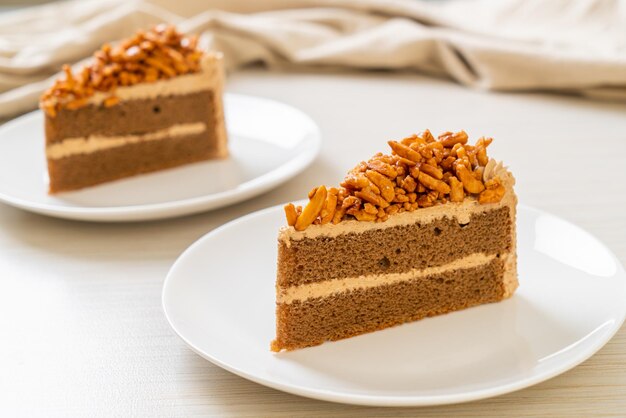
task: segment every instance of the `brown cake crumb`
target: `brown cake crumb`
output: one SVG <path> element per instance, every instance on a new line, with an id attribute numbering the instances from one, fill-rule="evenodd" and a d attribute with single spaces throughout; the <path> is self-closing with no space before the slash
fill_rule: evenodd
<path id="1" fill-rule="evenodd" d="M 489 160 L 486 151 L 493 139 L 482 137 L 473 145 L 469 145 L 467 132 L 461 131 L 456 133 L 445 132 L 435 139 L 428 129 L 420 134 L 388 143 L 392 150 L 391 154 L 378 153 L 369 160 L 361 162 L 347 174 L 339 188 L 315 187 L 309 194 L 309 202 L 304 208 L 291 203 L 285 206 L 287 222 L 297 230 L 302 231 L 312 224 L 338 223 L 348 219 L 383 222 L 391 215 L 448 202 L 460 202 L 468 195 L 476 197 L 481 204 L 500 202 L 506 191 L 498 176 L 483 183 L 483 172 Z"/>
<path id="2" fill-rule="evenodd" d="M 119 101 L 115 94 L 115 88 L 122 86 L 128 86 L 170 78 L 200 71 L 200 62 L 203 52 L 197 49 L 197 36 L 187 37 L 178 32 L 173 25 L 160 24 L 147 31 L 140 30 L 132 37 L 123 41 L 115 47 L 106 44 L 93 54 L 93 62 L 84 66 L 77 74 L 73 73 L 69 65 L 62 66 L 65 76 L 56 80 L 55 84 L 44 93 L 40 100 L 40 106 L 49 116 L 54 117 L 61 106 L 71 110 L 85 106 L 89 98 L 97 92 L 109 93 L 109 97 L 104 100 L 104 105 L 108 107 L 116 105 Z"/>

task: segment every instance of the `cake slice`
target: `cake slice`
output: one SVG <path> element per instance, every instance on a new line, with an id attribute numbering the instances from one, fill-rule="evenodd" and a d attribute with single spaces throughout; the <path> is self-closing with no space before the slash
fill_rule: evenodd
<path id="1" fill-rule="evenodd" d="M 93 55 L 93 61 L 75 75 L 68 66 L 64 66 L 65 75 L 41 96 L 40 105 L 45 114 L 46 154 L 51 193 L 78 189 L 126 177 L 209 159 L 226 157 L 228 153 L 222 100 L 223 82 L 222 58 L 219 53 L 203 52 L 197 48 L 197 38 L 180 35 L 173 26 L 159 25 L 148 31 L 139 31 L 132 37 L 113 47 L 105 45 Z"/>
<path id="2" fill-rule="evenodd" d="M 473 145 L 468 145 L 468 134 L 446 132 L 436 139 L 428 131 L 397 141 L 390 141 L 391 155 L 378 154 L 354 167 L 338 188 L 316 187 L 309 194 L 309 202 L 303 206 L 285 205 L 288 226 L 281 228 L 278 239 L 278 258 L 276 288 L 276 338 L 270 346 L 273 351 L 292 350 L 354 336 L 407 322 L 509 298 L 517 288 L 515 219 L 517 199 L 513 189 L 514 178 L 503 165 L 487 157 L 486 150 L 492 139 L 481 138 Z"/>

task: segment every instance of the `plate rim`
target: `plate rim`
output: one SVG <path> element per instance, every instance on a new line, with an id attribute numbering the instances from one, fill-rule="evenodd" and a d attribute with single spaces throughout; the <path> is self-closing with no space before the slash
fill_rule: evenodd
<path id="1" fill-rule="evenodd" d="M 229 98 L 267 102 L 286 108 L 302 117 L 310 129 L 307 140 L 307 152 L 301 152 L 281 165 L 259 176 L 238 185 L 237 188 L 200 196 L 171 201 L 147 204 L 106 207 L 60 206 L 54 204 L 34 202 L 0 192 L 0 202 L 26 211 L 63 219 L 83 221 L 106 222 L 134 222 L 173 218 L 208 211 L 241 202 L 264 193 L 304 171 L 318 156 L 321 150 L 322 138 L 320 127 L 309 114 L 294 106 L 271 98 L 237 93 L 225 93 L 225 99 Z M 19 125 L 29 123 L 29 120 L 41 116 L 42 110 L 34 110 L 11 120 L 0 126 L 0 136 Z"/>
<path id="2" fill-rule="evenodd" d="M 593 356 L 611 340 L 621 328 L 626 319 L 626 307 L 622 312 L 621 318 L 612 325 L 612 329 L 588 349 L 577 355 L 574 360 L 523 379 L 495 387 L 450 395 L 390 396 L 344 394 L 329 390 L 317 389 L 295 384 L 281 383 L 255 375 L 225 363 L 218 359 L 204 352 L 187 338 L 174 325 L 166 304 L 167 290 L 171 285 L 174 270 L 182 261 L 185 255 L 195 248 L 230 226 L 267 213 L 279 210 L 284 205 L 280 204 L 253 212 L 230 221 L 210 231 L 199 238 L 186 248 L 177 258 L 168 271 L 162 286 L 161 299 L 161 308 L 170 327 L 179 338 L 196 354 L 219 367 L 247 380 L 287 393 L 313 399 L 337 403 L 366 406 L 393 407 L 414 407 L 456 404 L 485 399 L 511 393 L 541 383 L 566 372 L 578 366 Z M 546 211 L 518 202 L 518 211 L 525 210 L 536 214 L 553 216 L 590 236 L 597 241 L 616 263 L 618 270 L 616 274 L 621 275 L 626 282 L 626 272 L 622 264 L 615 254 L 600 240 L 594 235 L 570 221 Z"/>

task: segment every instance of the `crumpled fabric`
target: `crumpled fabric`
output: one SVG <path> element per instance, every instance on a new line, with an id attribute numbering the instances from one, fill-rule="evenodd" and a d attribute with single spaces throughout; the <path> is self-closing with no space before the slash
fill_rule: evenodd
<path id="1" fill-rule="evenodd" d="M 95 1 L 76 0 L 25 9 L 0 15 L 0 117 L 7 117 L 36 108 L 40 93 L 50 85 L 64 63 L 80 63 L 103 44 L 127 37 L 137 30 L 162 22 L 175 23 L 182 32 L 202 33 L 200 44 L 203 48 L 222 50 L 228 70 L 260 63 L 272 68 L 335 68 L 413 71 L 446 78 L 472 88 L 501 91 L 546 91 L 576 94 L 614 100 L 626 100 L 626 4 L 617 0 L 499 0 L 450 0 L 443 2 L 408 0 L 274 0 L 253 2 L 242 0 L 103 0 Z"/>

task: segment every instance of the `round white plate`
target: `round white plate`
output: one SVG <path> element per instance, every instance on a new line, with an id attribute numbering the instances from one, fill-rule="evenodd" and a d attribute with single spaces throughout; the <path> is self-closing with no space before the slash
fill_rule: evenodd
<path id="1" fill-rule="evenodd" d="M 159 219 L 186 215 L 229 205 L 260 194 L 291 178 L 309 165 L 315 159 L 320 147 L 320 135 L 318 127 L 307 115 L 291 106 L 267 99 L 227 93 L 225 97 L 225 109 L 229 141 L 230 158 L 224 160 L 203 162 L 121 180 L 77 191 L 50 196 L 48 191 L 44 145 L 43 114 L 39 111 L 29 113 L 0 127 L 0 201 L 26 210 L 61 218 L 96 221 L 133 221 Z"/>
<path id="2" fill-rule="evenodd" d="M 163 291 L 163 305 L 166 316 L 174 330 L 195 352 L 219 366 L 252 381 L 291 393 L 324 400 L 365 405 L 396 406 L 445 404 L 481 399 L 521 389 L 553 377 L 583 362 L 603 346 L 617 331 L 624 320 L 626 309 L 626 273 L 614 255 L 600 242 L 583 230 L 559 218 L 521 205 L 518 220 L 519 289 L 512 298 L 503 302 L 481 306 L 315 347 L 279 354 L 269 352 L 269 345 L 274 336 L 274 290 L 278 228 L 285 223 L 282 207 L 275 207 L 240 218 L 209 233 L 184 252 L 169 272 Z"/>

